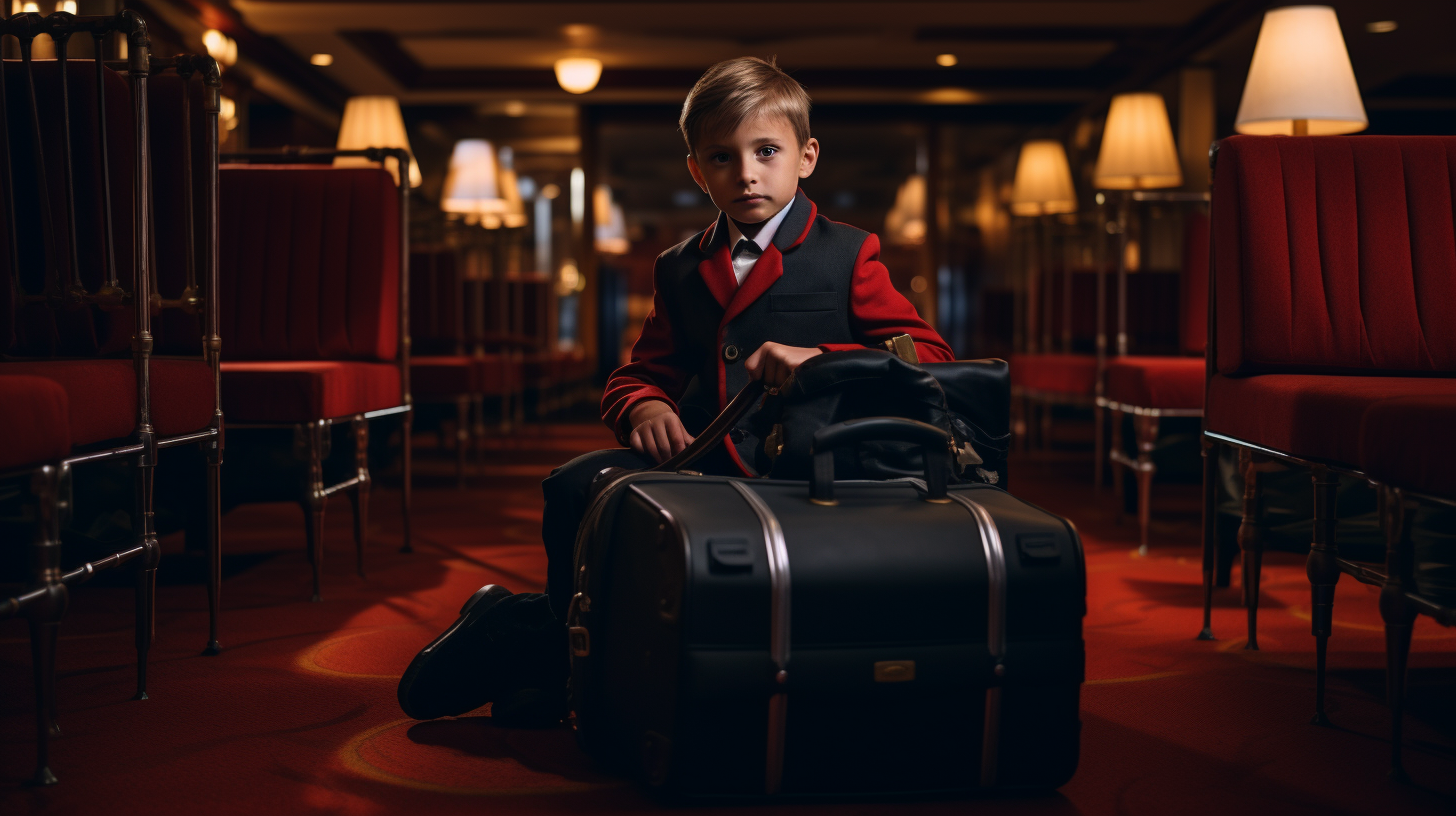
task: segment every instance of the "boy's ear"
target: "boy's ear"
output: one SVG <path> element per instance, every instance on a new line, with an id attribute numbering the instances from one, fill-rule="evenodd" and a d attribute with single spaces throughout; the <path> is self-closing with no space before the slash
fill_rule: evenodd
<path id="1" fill-rule="evenodd" d="M 705 194 L 709 193 L 700 169 L 697 164 L 694 156 L 690 153 L 687 157 L 687 164 L 690 174 L 695 182 Z"/>
<path id="2" fill-rule="evenodd" d="M 807 179 L 813 172 L 816 166 L 820 147 L 817 139 L 810 137 L 802 147 L 798 177 Z"/>

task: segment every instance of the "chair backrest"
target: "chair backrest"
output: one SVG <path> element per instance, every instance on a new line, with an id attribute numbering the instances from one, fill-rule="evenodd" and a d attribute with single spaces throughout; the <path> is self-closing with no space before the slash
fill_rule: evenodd
<path id="1" fill-rule="evenodd" d="M 410 263 L 410 298 L 412 351 L 417 354 L 436 355 L 460 355 L 466 352 L 466 311 L 465 282 L 462 275 L 459 250 L 442 241 L 426 242 L 412 237 Z"/>
<path id="2" fill-rule="evenodd" d="M 399 191 L 391 173 L 377 167 L 337 167 L 307 164 L 226 165 L 220 168 L 222 326 L 229 360 L 315 360 L 322 359 L 396 361 L 401 319 Z"/>
<path id="3" fill-rule="evenodd" d="M 1213 336 L 1216 370 L 1227 375 L 1278 371 L 1320 373 L 1456 373 L 1456 321 L 1450 317 L 1456 298 L 1456 216 L 1452 192 L 1456 187 L 1456 137 L 1337 136 L 1289 137 L 1234 136 L 1219 143 L 1215 172 L 1212 217 L 1215 322 Z"/>

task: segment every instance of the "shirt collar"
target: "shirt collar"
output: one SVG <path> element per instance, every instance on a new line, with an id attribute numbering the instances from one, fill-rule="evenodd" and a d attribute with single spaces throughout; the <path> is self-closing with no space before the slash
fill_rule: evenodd
<path id="1" fill-rule="evenodd" d="M 792 197 L 790 202 L 764 224 L 755 237 L 749 240 L 756 244 L 760 253 L 764 251 L 773 239 L 779 227 L 795 203 Z M 726 218 L 728 233 L 730 252 L 745 238 L 732 218 Z"/>

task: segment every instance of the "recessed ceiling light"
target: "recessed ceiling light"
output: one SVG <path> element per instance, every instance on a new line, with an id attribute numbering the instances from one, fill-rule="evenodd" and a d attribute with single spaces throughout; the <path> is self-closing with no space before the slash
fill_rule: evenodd
<path id="1" fill-rule="evenodd" d="M 955 54 L 945 53 L 946 54 L 941 54 L 936 57 L 936 63 L 941 66 L 946 67 L 950 67 L 954 66 L 958 63 L 958 59 Z"/>
<path id="2" fill-rule="evenodd" d="M 333 55 L 326 53 L 315 53 L 310 58 L 310 63 L 316 66 L 324 67 L 332 65 L 334 60 Z"/>
<path id="3" fill-rule="evenodd" d="M 1388 33 L 1394 31 L 1398 28 L 1398 23 L 1393 20 L 1384 20 L 1371 22 L 1366 24 L 1366 30 L 1371 33 Z"/>

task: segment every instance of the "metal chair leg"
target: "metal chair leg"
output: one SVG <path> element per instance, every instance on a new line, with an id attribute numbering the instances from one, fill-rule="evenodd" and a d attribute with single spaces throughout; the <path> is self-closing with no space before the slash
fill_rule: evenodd
<path id="1" fill-rule="evenodd" d="M 1160 423 L 1158 417 L 1147 415 L 1136 415 L 1134 419 L 1136 442 L 1138 450 L 1135 472 L 1138 494 L 1138 507 L 1140 538 L 1139 554 L 1144 556 L 1148 555 L 1148 544 L 1151 504 L 1151 488 L 1156 469 L 1151 457 L 1157 438 Z"/>
<path id="2" fill-rule="evenodd" d="M 1196 639 L 1202 640 L 1216 640 L 1211 625 L 1212 602 L 1219 548 L 1217 522 L 1217 488 L 1219 449 L 1216 443 L 1205 435 L 1202 439 L 1203 473 L 1202 520 L 1202 542 L 1204 595 L 1203 612 L 1203 627 Z"/>
<path id="3" fill-rule="evenodd" d="M 369 510 L 369 500 L 372 481 L 368 465 L 369 430 L 367 420 L 361 414 L 354 417 L 350 424 L 355 444 L 356 484 L 348 493 L 352 505 L 356 554 L 356 572 L 361 578 L 365 576 L 364 559 L 368 532 Z"/>
<path id="4" fill-rule="evenodd" d="M 1385 626 L 1387 669 L 1386 680 L 1387 698 L 1391 719 L 1391 765 L 1388 777 L 1394 781 L 1409 781 L 1403 765 L 1403 721 L 1408 659 L 1411 645 L 1413 624 L 1418 612 L 1405 594 L 1413 584 L 1413 547 L 1411 539 L 1412 506 L 1404 501 L 1400 490 L 1385 487 L 1386 495 L 1384 519 L 1386 545 L 1387 577 L 1380 596 L 1379 607 Z"/>
<path id="5" fill-rule="evenodd" d="M 1312 473 L 1314 516 L 1311 548 L 1308 556 L 1306 569 L 1311 588 L 1311 631 L 1316 640 L 1316 688 L 1315 713 L 1311 723 L 1324 726 L 1331 724 L 1325 712 L 1325 688 L 1328 639 L 1332 633 L 1332 610 L 1337 582 L 1340 576 L 1337 558 L 1336 531 L 1336 506 L 1338 478 L 1325 467 L 1316 466 Z"/>
<path id="6" fill-rule="evenodd" d="M 412 540 L 411 510 L 412 500 L 412 446 L 410 442 L 412 435 L 413 410 L 404 412 L 401 416 L 402 446 L 401 457 L 402 491 L 401 489 L 403 541 L 401 553 L 413 553 Z"/>
<path id="7" fill-rule="evenodd" d="M 1125 511 L 1126 496 L 1125 473 L 1117 467 L 1120 462 L 1114 461 L 1112 472 L 1114 484 L 1115 506 L 1115 522 L 1121 524 Z M 1113 407 L 1110 411 L 1111 431 L 1111 450 L 1121 456 L 1124 452 L 1123 428 L 1124 420 L 1124 412 Z"/>
<path id="8" fill-rule="evenodd" d="M 467 456 L 470 445 L 470 401 L 468 396 L 461 396 L 456 399 L 457 412 L 455 435 L 457 489 L 464 489 L 466 485 L 466 478 Z"/>
<path id="9" fill-rule="evenodd" d="M 1261 495 L 1258 464 L 1249 450 L 1240 448 L 1239 456 L 1240 468 L 1244 476 L 1244 483 L 1241 521 L 1237 536 L 1242 556 L 1242 578 L 1243 600 L 1248 612 L 1248 639 L 1245 646 L 1246 650 L 1257 650 L 1257 618 L 1262 557 L 1262 538 L 1258 523 Z"/>
<path id="10" fill-rule="evenodd" d="M 313 602 L 322 601 L 321 583 L 323 552 L 324 518 L 327 498 L 324 488 L 322 462 L 328 455 L 330 428 L 326 421 L 320 420 L 296 427 L 296 433 L 302 436 L 303 453 L 308 465 L 308 479 L 302 504 L 306 519 L 307 546 L 313 570 Z"/>
<path id="11" fill-rule="evenodd" d="M 137 690 L 133 700 L 149 700 L 147 689 L 149 651 L 155 634 L 156 573 L 159 565 L 161 553 L 155 530 L 153 491 L 155 470 L 153 458 L 136 466 L 135 482 L 136 488 L 136 525 L 139 535 L 138 543 L 142 550 L 136 566 L 135 644 L 137 652 Z"/>
<path id="12" fill-rule="evenodd" d="M 35 472 L 31 481 L 31 490 L 37 506 L 37 520 L 32 557 L 32 587 L 46 590 L 45 595 L 31 602 L 27 609 L 32 655 L 33 678 L 35 687 L 37 756 L 36 769 L 28 783 L 35 786 L 55 785 L 58 780 L 49 767 L 49 748 L 51 738 L 59 733 L 56 718 L 55 659 L 60 624 L 69 602 L 68 590 L 61 580 L 60 541 L 62 498 L 61 468 L 46 465 Z"/>
<path id="13" fill-rule="evenodd" d="M 209 641 L 202 654 L 209 656 L 218 654 L 221 650 L 218 635 L 220 612 L 222 517 L 221 488 L 221 474 L 222 454 L 220 445 L 215 445 L 207 453 L 207 494 L 206 499 L 208 568 L 207 585 L 209 608 Z"/>

